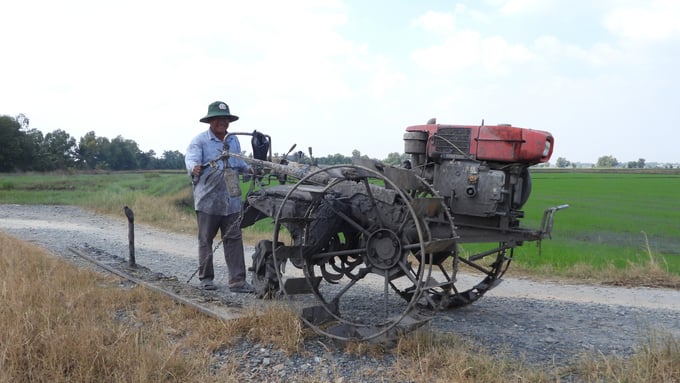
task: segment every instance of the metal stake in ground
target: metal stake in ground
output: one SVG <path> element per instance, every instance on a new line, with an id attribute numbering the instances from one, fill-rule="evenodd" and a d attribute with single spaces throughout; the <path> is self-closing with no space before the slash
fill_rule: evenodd
<path id="1" fill-rule="evenodd" d="M 128 220 L 128 227 L 129 249 L 129 265 L 133 267 L 136 266 L 135 254 L 134 241 L 134 214 L 132 210 L 128 206 L 124 206 L 123 210 Z"/>

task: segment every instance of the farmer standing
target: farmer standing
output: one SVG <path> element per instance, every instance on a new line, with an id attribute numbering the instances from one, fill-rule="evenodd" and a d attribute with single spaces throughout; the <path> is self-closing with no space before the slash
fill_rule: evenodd
<path id="1" fill-rule="evenodd" d="M 219 228 L 222 238 L 225 259 L 228 269 L 228 286 L 231 292 L 250 293 L 255 291 L 246 281 L 243 240 L 240 227 L 241 195 L 237 173 L 253 172 L 251 168 L 243 160 L 231 157 L 226 160 L 217 161 L 218 168 L 216 170 L 209 168 L 203 169 L 201 165 L 218 158 L 224 149 L 224 142 L 230 123 L 240 118 L 230 113 L 229 106 L 220 100 L 209 104 L 207 115 L 199 120 L 209 124 L 209 129 L 195 136 L 187 148 L 185 159 L 186 168 L 194 181 L 193 192 L 198 228 L 198 255 L 199 267 L 198 274 L 201 288 L 208 290 L 215 290 L 213 260 L 213 241 Z M 241 153 L 241 148 L 237 137 L 232 135 L 226 141 L 230 152 Z"/>

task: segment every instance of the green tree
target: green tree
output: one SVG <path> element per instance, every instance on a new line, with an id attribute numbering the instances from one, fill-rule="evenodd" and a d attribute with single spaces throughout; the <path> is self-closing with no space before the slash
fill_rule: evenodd
<path id="1" fill-rule="evenodd" d="M 108 169 L 109 165 L 106 161 L 108 150 L 109 152 L 110 141 L 104 137 L 97 137 L 94 131 L 90 131 L 80 138 L 80 139 L 76 153 L 76 158 L 80 167 L 86 169 Z"/>
<path id="2" fill-rule="evenodd" d="M 393 153 L 388 153 L 387 158 L 383 160 L 383 162 L 396 166 L 397 166 L 401 165 L 404 161 L 408 159 L 408 155 L 404 153 L 392 152 Z"/>
<path id="3" fill-rule="evenodd" d="M 139 164 L 142 153 L 135 141 L 123 138 L 122 136 L 117 136 L 116 138 L 112 139 L 107 151 L 103 152 L 106 154 L 106 161 L 112 170 L 130 170 L 139 169 Z"/>
<path id="4" fill-rule="evenodd" d="M 556 166 L 559 168 L 566 168 L 571 166 L 571 162 L 566 159 L 567 158 L 559 157 L 556 161 Z"/>
<path id="5" fill-rule="evenodd" d="M 645 159 L 641 158 L 637 160 L 639 161 L 629 161 L 626 165 L 627 168 L 637 168 L 641 169 L 645 167 Z"/>
<path id="6" fill-rule="evenodd" d="M 176 151 L 164 151 L 158 163 L 158 168 L 165 169 L 185 169 L 185 156 L 181 152 L 174 150 Z"/>
<path id="7" fill-rule="evenodd" d="M 619 164 L 618 160 L 614 157 L 610 155 L 606 156 L 599 157 L 597 162 L 596 167 L 601 168 L 611 168 L 615 167 Z"/>
<path id="8" fill-rule="evenodd" d="M 33 161 L 35 157 L 35 151 L 37 146 L 34 143 L 35 136 L 33 131 L 25 132 L 23 128 L 28 128 L 28 119 L 26 118 L 21 123 L 14 117 L 4 115 L 0 117 L 0 171 L 5 172 L 20 170 L 33 170 Z"/>
<path id="9" fill-rule="evenodd" d="M 41 156 L 45 160 L 40 162 L 46 163 L 42 170 L 68 169 L 74 167 L 76 163 L 76 140 L 66 132 L 59 129 L 45 135 L 41 147 Z"/>
<path id="10" fill-rule="evenodd" d="M 20 130 L 21 126 L 14 118 L 2 115 L 4 116 L 0 116 L 0 141 L 2 144 L 2 150 L 0 150 L 0 172 L 14 171 L 17 166 L 17 161 L 21 153 L 22 143 L 22 133 Z"/>
<path id="11" fill-rule="evenodd" d="M 159 165 L 159 161 L 154 150 L 150 150 L 147 152 L 140 152 L 138 156 L 138 163 L 140 169 L 156 169 L 163 168 Z"/>
<path id="12" fill-rule="evenodd" d="M 339 153 L 335 153 L 337 154 L 330 155 L 330 154 L 325 157 L 319 158 L 318 161 L 319 164 L 327 165 L 350 164 L 352 159 Z"/>
<path id="13" fill-rule="evenodd" d="M 36 129 L 25 129 L 25 149 L 26 153 L 24 153 L 22 161 L 25 165 L 24 170 L 29 170 L 42 171 L 47 170 L 46 168 L 48 161 L 43 154 L 45 149 L 44 146 L 44 137 L 42 132 Z"/>
<path id="14" fill-rule="evenodd" d="M 356 149 L 355 148 L 352 152 L 351 160 L 362 159 L 366 160 L 370 158 L 366 155 L 362 155 L 360 151 Z"/>

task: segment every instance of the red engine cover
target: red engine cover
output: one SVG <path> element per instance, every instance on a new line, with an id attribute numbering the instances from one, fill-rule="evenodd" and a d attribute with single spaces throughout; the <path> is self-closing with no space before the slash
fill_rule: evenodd
<path id="1" fill-rule="evenodd" d="M 462 125 L 429 124 L 412 126 L 405 129 L 409 132 L 426 132 L 428 136 L 426 149 L 428 157 L 439 155 L 446 151 L 441 148 L 456 146 L 457 152 L 448 151 L 455 157 L 461 155 L 479 160 L 502 162 L 537 163 L 549 161 L 553 151 L 553 136 L 548 132 L 504 125 L 476 126 Z M 465 148 L 467 153 L 460 153 L 461 148 Z"/>

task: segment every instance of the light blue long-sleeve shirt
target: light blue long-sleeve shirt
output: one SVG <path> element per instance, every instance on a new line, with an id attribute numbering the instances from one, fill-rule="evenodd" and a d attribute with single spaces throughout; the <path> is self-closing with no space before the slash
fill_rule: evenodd
<path id="1" fill-rule="evenodd" d="M 228 215 L 240 212 L 241 206 L 241 196 L 230 197 L 224 177 L 224 161 L 217 161 L 218 170 L 213 173 L 213 169 L 209 167 L 204 169 L 197 184 L 193 186 L 195 210 L 212 215 Z M 190 176 L 195 165 L 201 165 L 219 157 L 223 150 L 223 144 L 209 129 L 194 137 L 186 150 L 185 161 L 186 168 Z M 229 157 L 227 166 L 241 173 L 245 172 L 250 168 L 244 161 L 233 157 Z M 229 136 L 226 141 L 229 146 L 229 152 L 240 154 L 241 148 L 237 136 Z"/>

